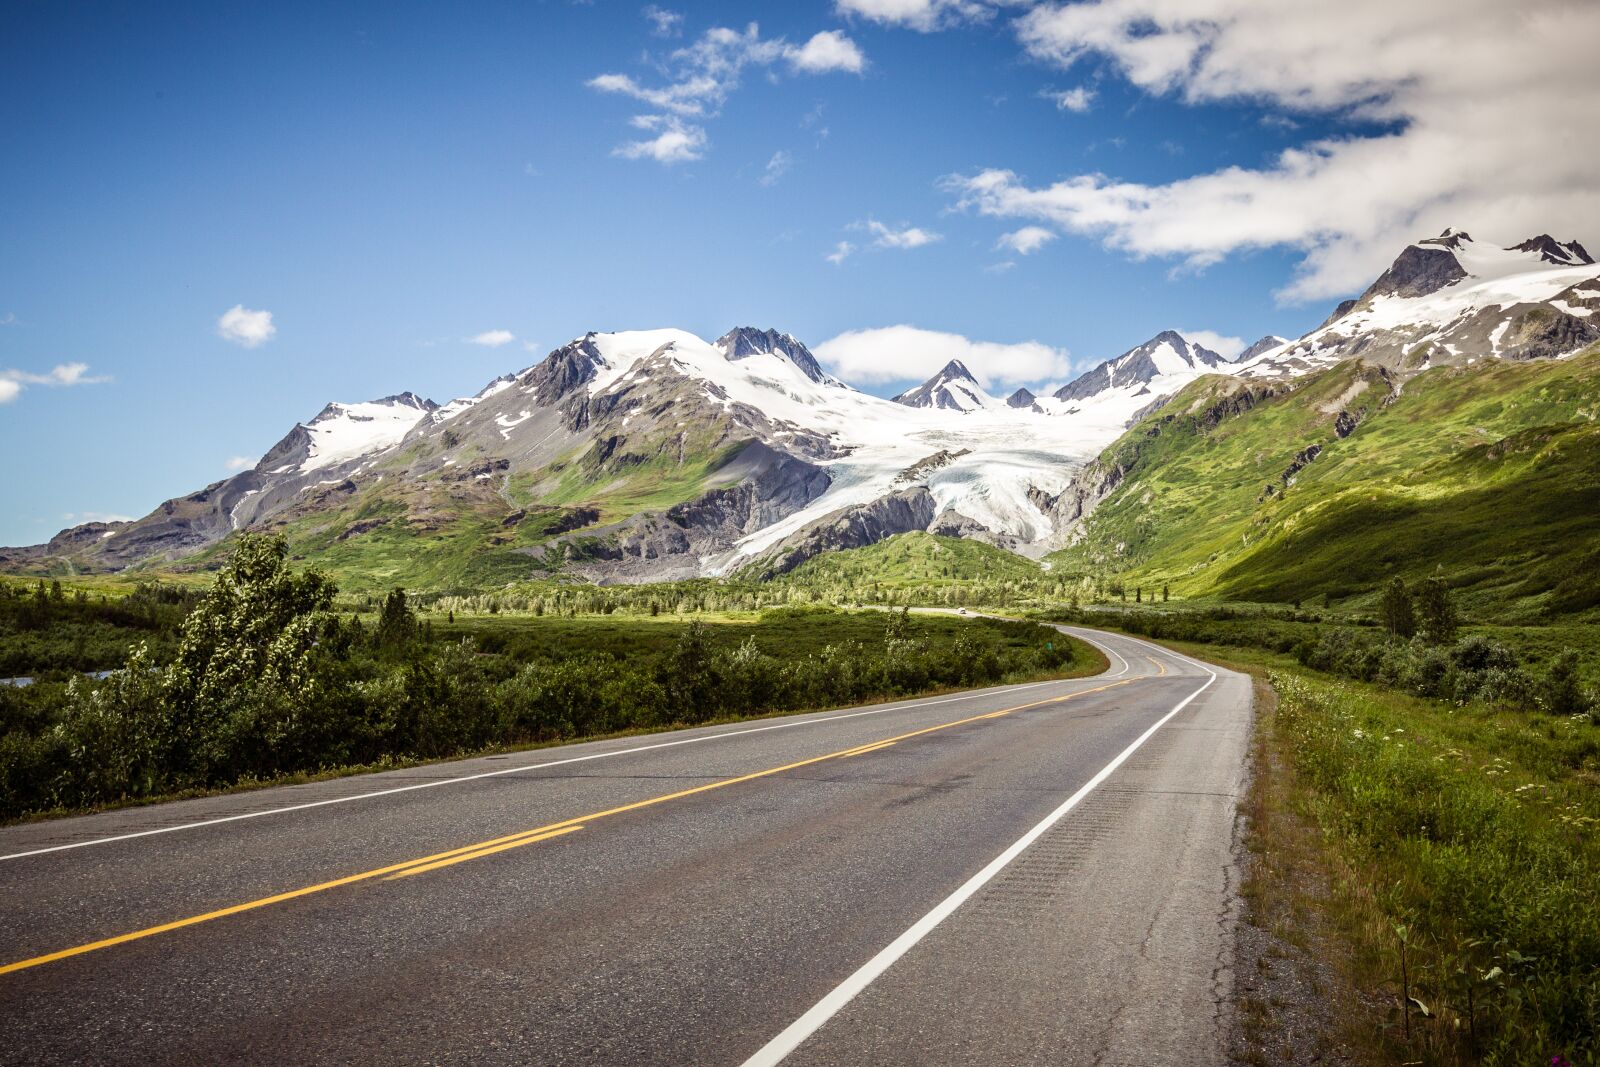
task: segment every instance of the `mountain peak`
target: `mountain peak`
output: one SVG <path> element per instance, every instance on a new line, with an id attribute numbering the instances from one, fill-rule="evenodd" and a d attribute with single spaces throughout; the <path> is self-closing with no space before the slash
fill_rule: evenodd
<path id="1" fill-rule="evenodd" d="M 1422 245 L 1434 245 L 1453 250 L 1460 250 L 1464 245 L 1473 243 L 1473 238 L 1467 232 L 1448 226 L 1438 237 L 1420 240 L 1415 244 Z"/>
<path id="2" fill-rule="evenodd" d="M 829 384 L 835 381 L 821 367 L 805 345 L 789 334 L 770 329 L 764 330 L 753 327 L 735 327 L 713 343 L 730 362 L 765 354 L 776 355 L 789 361 L 811 380 L 820 384 Z"/>
<path id="3" fill-rule="evenodd" d="M 1539 234 L 1507 249 L 1507 250 L 1538 254 L 1539 258 L 1545 262 L 1561 266 L 1575 266 L 1593 264 L 1595 260 L 1578 241 L 1574 240 L 1564 243 L 1558 242 L 1548 234 Z"/>
<path id="4" fill-rule="evenodd" d="M 1157 378 L 1175 375 L 1190 375 L 1227 364 L 1222 356 L 1186 338 L 1180 332 L 1168 329 L 1161 332 L 1144 343 L 1100 364 L 1052 394 L 1059 400 L 1084 400 L 1110 389 L 1145 385 Z"/>
<path id="5" fill-rule="evenodd" d="M 1289 339 L 1274 335 L 1266 335 L 1249 346 L 1235 358 L 1234 362 L 1242 364 L 1273 349 L 1288 343 Z"/>
<path id="6" fill-rule="evenodd" d="M 952 359 L 942 369 L 937 377 L 948 380 L 962 379 L 976 384 L 977 380 L 967 367 L 958 359 Z"/>
<path id="7" fill-rule="evenodd" d="M 910 407 L 947 409 L 965 411 L 998 406 L 1000 402 L 985 391 L 967 367 L 958 359 L 951 359 L 938 373 L 916 388 L 894 397 L 893 401 Z"/>
<path id="8" fill-rule="evenodd" d="M 1019 388 L 1005 400 L 1008 407 L 1025 409 L 1036 407 L 1037 396 L 1026 388 Z"/>

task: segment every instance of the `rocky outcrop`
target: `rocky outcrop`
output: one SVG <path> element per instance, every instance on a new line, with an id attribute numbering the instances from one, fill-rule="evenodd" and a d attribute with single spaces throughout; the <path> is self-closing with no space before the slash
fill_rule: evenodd
<path id="1" fill-rule="evenodd" d="M 889 494 L 867 503 L 842 509 L 816 520 L 782 542 L 752 564 L 751 570 L 763 579 L 786 573 L 823 552 L 868 546 L 898 534 L 924 530 L 935 520 L 936 504 L 928 490 L 921 485 Z"/>
<path id="2" fill-rule="evenodd" d="M 1005 400 L 1008 407 L 1022 409 L 1041 410 L 1037 403 L 1037 397 L 1026 388 L 1019 388 Z"/>
<path id="3" fill-rule="evenodd" d="M 928 456 L 900 472 L 894 480 L 894 485 L 903 485 L 922 481 L 935 472 L 947 466 L 963 456 L 970 454 L 970 450 L 964 448 L 954 451 L 943 449 Z"/>
<path id="4" fill-rule="evenodd" d="M 832 381 L 803 343 L 788 334 L 769 329 L 764 331 L 750 327 L 740 327 L 726 333 L 713 344 L 732 362 L 760 354 L 773 354 L 780 355 L 798 368 L 811 380 L 820 384 Z"/>
<path id="5" fill-rule="evenodd" d="M 1380 296 L 1394 296 L 1412 298 L 1428 295 L 1468 277 L 1451 247 L 1424 247 L 1422 242 L 1407 247 L 1394 262 L 1359 299 L 1358 303 L 1369 303 Z"/>

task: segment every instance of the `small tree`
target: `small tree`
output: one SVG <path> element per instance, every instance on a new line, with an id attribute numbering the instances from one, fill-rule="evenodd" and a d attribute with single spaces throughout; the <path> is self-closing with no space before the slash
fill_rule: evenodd
<path id="1" fill-rule="evenodd" d="M 403 589 L 395 588 L 386 597 L 381 611 L 376 633 L 376 641 L 381 647 L 392 648 L 402 647 L 413 642 L 418 634 L 418 621 Z"/>
<path id="2" fill-rule="evenodd" d="M 1579 684 L 1577 654 L 1570 649 L 1563 652 L 1552 662 L 1539 689 L 1539 702 L 1546 712 L 1559 715 L 1579 714 L 1588 709 L 1588 702 Z"/>
<path id="3" fill-rule="evenodd" d="M 1416 632 L 1416 618 L 1412 598 L 1402 578 L 1395 576 L 1384 591 L 1380 609 L 1381 616 L 1384 626 L 1392 637 L 1403 639 L 1410 639 Z"/>
<path id="4" fill-rule="evenodd" d="M 1441 577 L 1432 577 L 1422 583 L 1417 594 L 1417 628 L 1428 641 L 1437 644 L 1449 644 L 1454 641 L 1459 627 L 1459 619 L 1447 586 Z"/>
<path id="5" fill-rule="evenodd" d="M 1136 603 L 1142 603 L 1142 587 L 1136 587 Z"/>
<path id="6" fill-rule="evenodd" d="M 1163 603 L 1168 602 L 1170 593 L 1169 585 L 1164 582 L 1162 589 L 1162 599 Z"/>

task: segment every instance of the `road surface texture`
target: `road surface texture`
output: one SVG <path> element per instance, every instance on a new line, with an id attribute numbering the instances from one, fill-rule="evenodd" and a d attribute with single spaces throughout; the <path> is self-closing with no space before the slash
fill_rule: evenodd
<path id="1" fill-rule="evenodd" d="M 1077 631 L 1106 650 L 1112 668 L 1098 676 L 585 744 L 0 829 L 0 1061 L 8 1063 L 263 1063 L 772 1064 L 1203 1064 L 1224 1062 L 1234 915 L 1234 827 L 1251 719 L 1249 680 L 1127 637 Z"/>

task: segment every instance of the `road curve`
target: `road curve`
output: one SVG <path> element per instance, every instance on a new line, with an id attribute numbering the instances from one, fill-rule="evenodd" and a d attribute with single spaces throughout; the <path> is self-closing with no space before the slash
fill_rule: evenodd
<path id="1" fill-rule="evenodd" d="M 1065 628 L 1105 649 L 1112 667 L 1105 675 L 563 747 L 0 829 L 0 1063 L 1035 1064 L 1223 1064 L 1234 911 L 1234 826 L 1250 726 L 1250 680 L 1129 637 Z"/>

